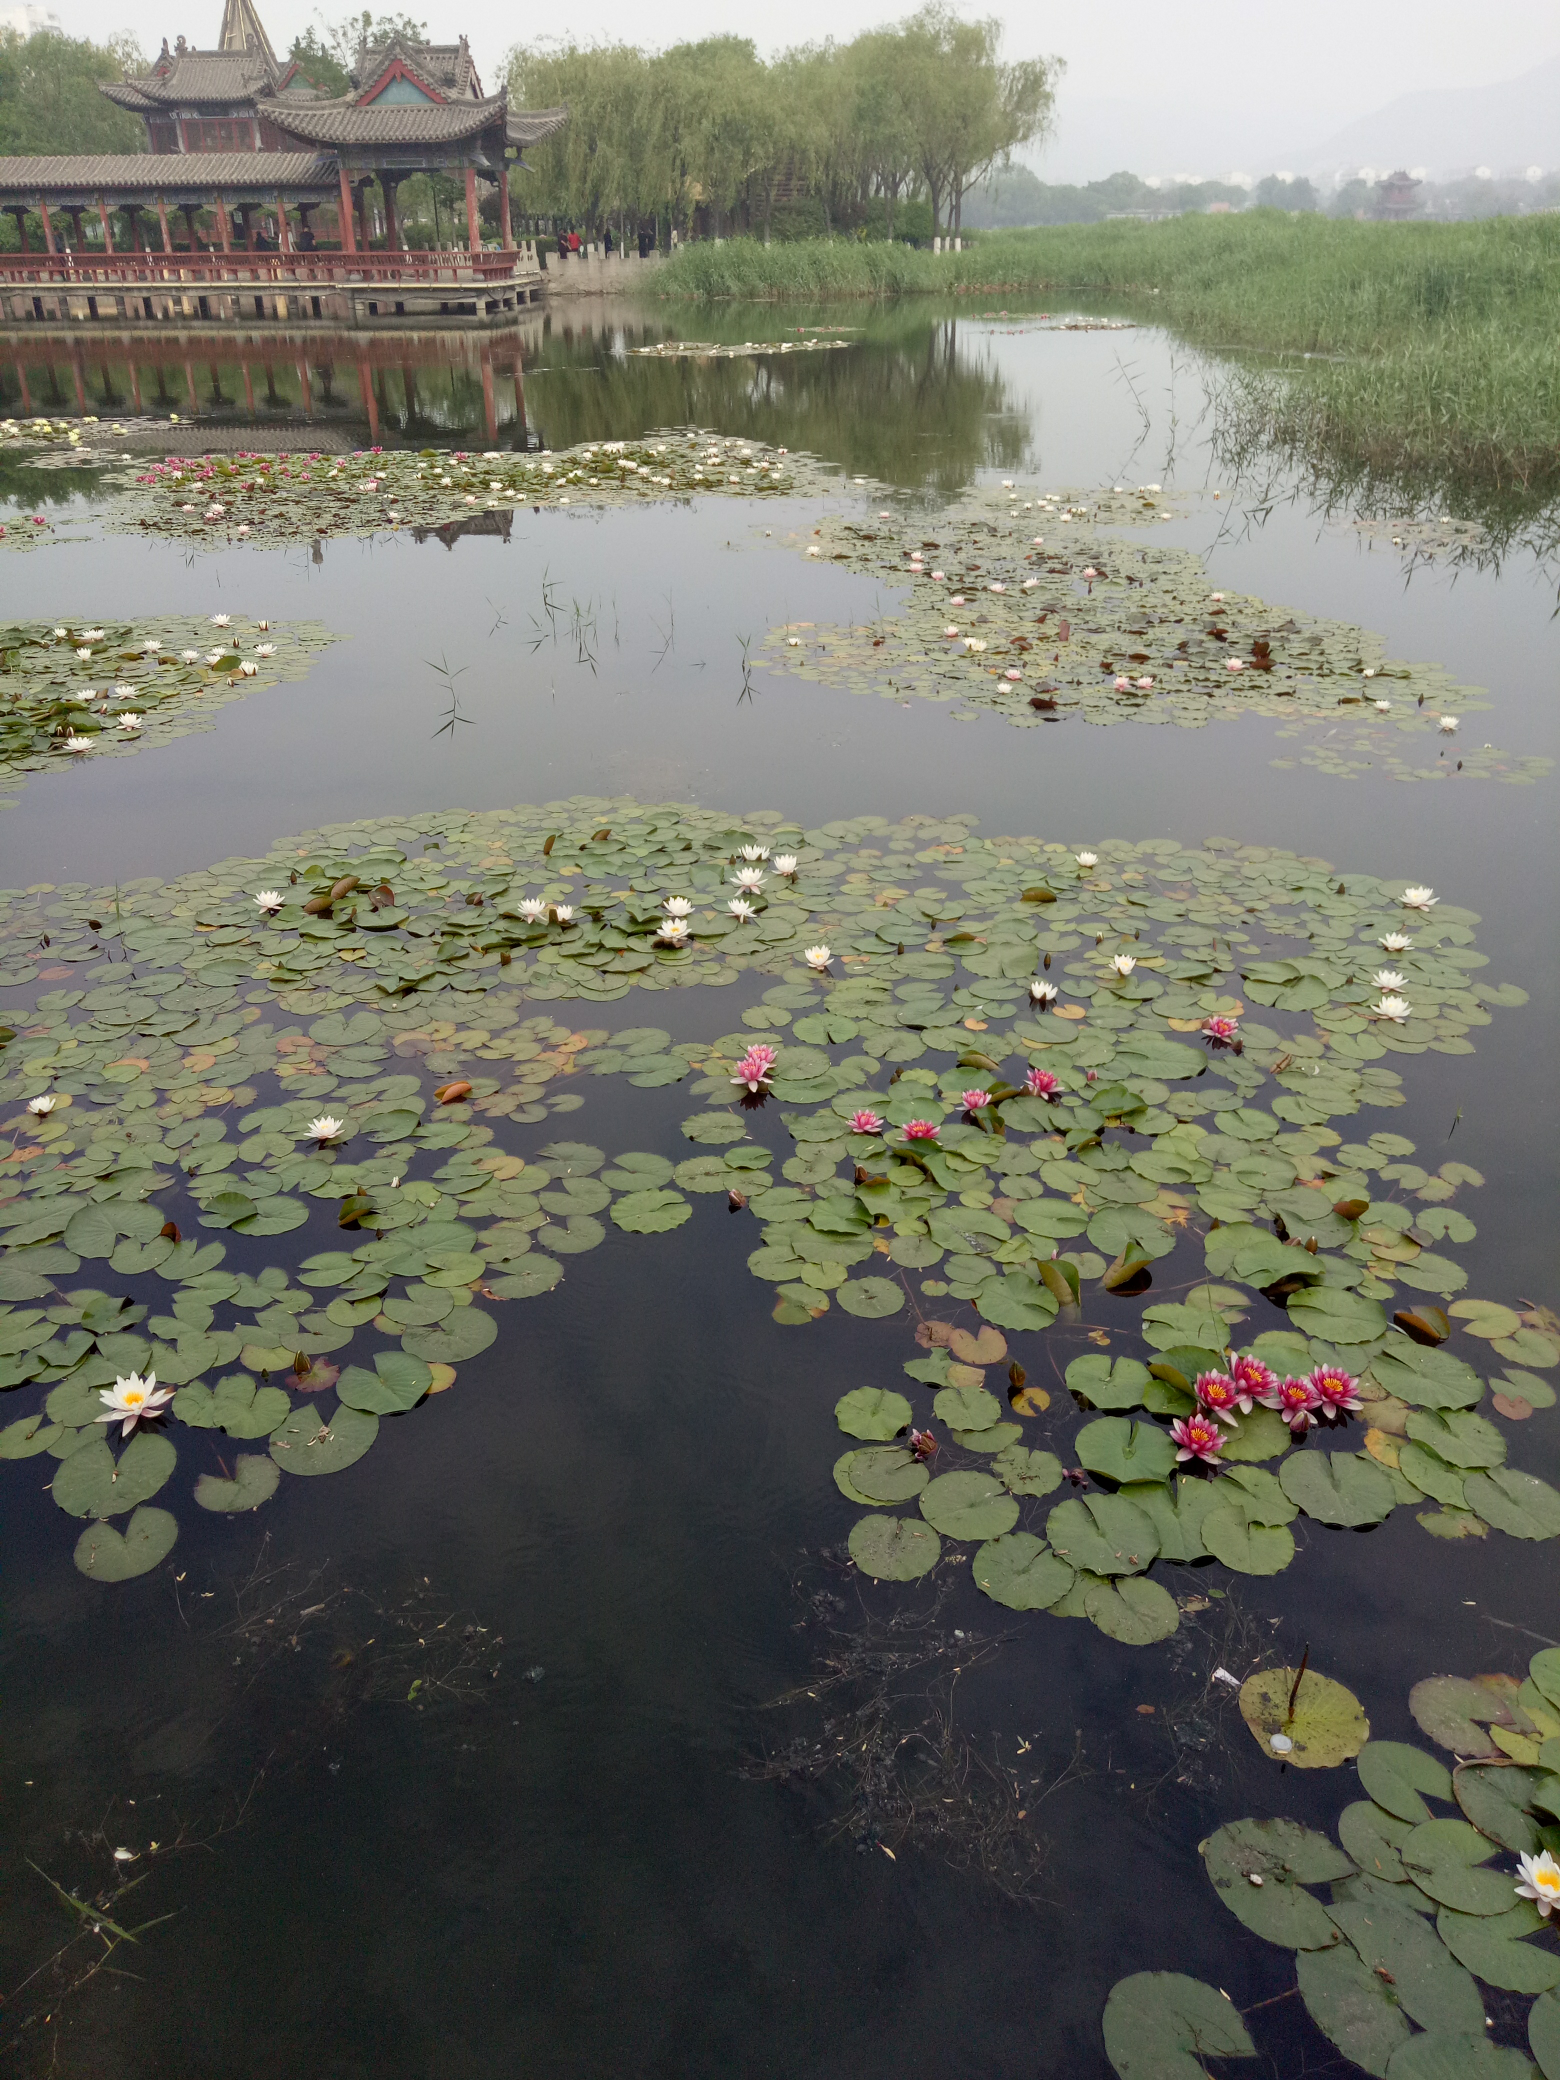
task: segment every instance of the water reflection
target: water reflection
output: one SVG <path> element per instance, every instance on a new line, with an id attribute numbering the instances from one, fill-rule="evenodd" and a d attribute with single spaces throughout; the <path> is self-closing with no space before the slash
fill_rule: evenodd
<path id="1" fill-rule="evenodd" d="M 824 456 L 849 472 L 946 497 L 984 468 L 1019 468 L 1028 452 L 1031 427 L 978 330 L 952 313 L 922 308 L 856 313 L 844 351 L 775 355 L 651 357 L 633 351 L 685 336 L 688 317 L 602 303 L 579 316 L 537 313 L 507 332 L 324 333 L 283 328 L 147 334 L 95 330 L 80 337 L 31 329 L 0 340 L 0 410 L 11 416 L 130 422 L 131 445 L 211 447 L 313 445 L 548 447 L 635 436 L 655 427 L 696 424 Z M 814 310 L 733 308 L 692 317 L 702 340 L 726 344 L 816 336 L 832 319 Z"/>

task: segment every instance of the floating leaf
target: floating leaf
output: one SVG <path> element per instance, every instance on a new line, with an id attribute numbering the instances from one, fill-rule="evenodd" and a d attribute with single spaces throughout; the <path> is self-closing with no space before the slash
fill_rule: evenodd
<path id="1" fill-rule="evenodd" d="M 1112 1988 L 1101 2020 L 1106 2054 L 1119 2080 L 1205 2080 L 1204 2059 L 1255 2056 L 1255 2047 L 1241 2017 L 1227 1996 L 1192 1978 L 1168 1972 L 1142 1972 L 1120 1980 Z"/>
<path id="2" fill-rule="evenodd" d="M 1145 1571 L 1158 1553 L 1158 1537 L 1151 1520 L 1143 1511 L 1121 1497 L 1107 1494 L 1067 1500 L 1053 1507 L 1047 1520 L 1046 1535 L 1053 1551 L 1076 1570 L 1105 1578 Z"/>
<path id="3" fill-rule="evenodd" d="M 1378 1523 L 1388 1517 L 1396 1501 L 1390 1477 L 1366 1455 L 1314 1449 L 1294 1454 L 1284 1461 L 1278 1476 L 1286 1495 L 1310 1516 L 1329 1525 L 1355 1527 Z"/>
<path id="4" fill-rule="evenodd" d="M 1359 1700 L 1342 1685 L 1307 1668 L 1301 1673 L 1286 1667 L 1257 1672 L 1246 1680 L 1239 1693 L 1239 1709 L 1262 1751 L 1297 1768 L 1330 1768 L 1356 1757 L 1369 1738 L 1369 1724 Z M 1274 1746 L 1275 1737 L 1291 1744 L 1280 1749 Z"/>
<path id="5" fill-rule="evenodd" d="M 1346 1878 L 1355 1866 L 1328 1838 L 1287 1819 L 1246 1819 L 1224 1825 L 1198 1846 L 1208 1874 L 1221 1900 L 1245 1926 L 1266 1940 L 1293 1950 L 1322 1950 L 1338 1943 L 1339 1933 L 1328 1913 L 1304 1886 Z"/>
<path id="6" fill-rule="evenodd" d="M 885 1278 L 869 1277 L 849 1280 L 834 1290 L 833 1299 L 848 1313 L 864 1319 L 881 1319 L 899 1311 L 904 1305 L 904 1291 L 896 1282 Z"/>
<path id="7" fill-rule="evenodd" d="M 1374 1802 L 1401 1821 L 1414 1826 L 1432 1817 L 1430 1808 L 1423 1802 L 1426 1796 L 1449 1802 L 1454 1796 L 1452 1776 L 1435 1757 L 1412 1745 L 1388 1740 L 1369 1740 L 1361 1750 L 1355 1764 L 1362 1784 Z"/>
<path id="8" fill-rule="evenodd" d="M 340 1374 L 337 1389 L 340 1400 L 346 1407 L 378 1415 L 402 1413 L 414 1407 L 431 1388 L 432 1376 L 429 1364 L 402 1351 L 375 1353 L 373 1372 L 358 1366 L 349 1366 Z"/>
<path id="9" fill-rule="evenodd" d="M 634 1233 L 663 1233 L 679 1227 L 691 1217 L 691 1203 L 679 1193 L 661 1187 L 627 1193 L 613 1202 L 610 1216 L 617 1226 Z"/>
<path id="10" fill-rule="evenodd" d="M 457 1309 L 441 1323 L 407 1331 L 401 1338 L 403 1352 L 428 1364 L 458 1365 L 490 1347 L 497 1337 L 498 1325 L 494 1317 L 474 1306 Z"/>
<path id="11" fill-rule="evenodd" d="M 992 1540 L 1011 1530 L 1018 1519 L 1019 1504 L 994 1473 L 972 1471 L 953 1471 L 934 1478 L 920 1495 L 919 1506 L 922 1514 L 937 1531 L 952 1538 Z"/>
<path id="12" fill-rule="evenodd" d="M 1462 1758 L 1494 1757 L 1499 1751 L 1480 1728 L 1490 1722 L 1511 1725 L 1511 1715 L 1504 1701 L 1483 1684 L 1452 1676 L 1438 1676 L 1420 1680 L 1409 1692 L 1409 1708 L 1416 1721 L 1430 1737 Z"/>
<path id="13" fill-rule="evenodd" d="M 1202 1540 L 1208 1552 L 1236 1572 L 1257 1576 L 1271 1575 L 1284 1570 L 1295 1556 L 1294 1539 L 1287 1526 L 1271 1526 L 1248 1521 L 1243 1512 L 1227 1508 L 1213 1510 L 1203 1517 L 1200 1528 Z"/>
<path id="14" fill-rule="evenodd" d="M 1526 1769 L 1505 1767 L 1460 1767 L 1453 1782 L 1456 1799 L 1464 1814 L 1481 1832 L 1515 1854 L 1535 1853 L 1542 1847 L 1537 1825 L 1526 1809 L 1535 1787 L 1535 1779 Z"/>
<path id="15" fill-rule="evenodd" d="M 1026 1448 L 1014 1441 L 1006 1445 L 991 1461 L 991 1470 L 1014 1495 L 1038 1497 L 1051 1493 L 1062 1483 L 1063 1471 L 1060 1460 L 1050 1451 Z"/>
<path id="16" fill-rule="evenodd" d="M 913 1499 L 927 1487 L 930 1476 L 927 1468 L 906 1448 L 889 1445 L 865 1447 L 847 1455 L 840 1463 L 857 1498 L 868 1504 L 892 1505 Z"/>
<path id="17" fill-rule="evenodd" d="M 1410 1831 L 1409 1823 L 1395 1817 L 1371 1800 L 1361 1800 L 1348 1805 L 1339 1817 L 1338 1828 L 1340 1842 L 1362 1872 L 1384 1883 L 1395 1884 L 1407 1882 L 1397 1848 Z M 1367 1743 L 1362 1755 L 1373 1746 L 1382 1744 Z"/>
<path id="18" fill-rule="evenodd" d="M 89 1523 L 78 1539 L 74 1554 L 75 1564 L 82 1573 L 105 1582 L 122 1581 L 149 1572 L 169 1554 L 179 1534 L 176 1520 L 163 1510 L 143 1506 L 135 1509 L 123 1533 L 108 1523 Z"/>
<path id="19" fill-rule="evenodd" d="M 1400 1849 L 1401 1861 L 1411 1881 L 1434 1900 L 1463 1914 L 1497 1915 L 1512 1903 L 1512 1882 L 1504 1873 L 1478 1868 L 1494 1851 L 1495 1845 L 1477 1829 L 1461 1818 L 1434 1818 L 1412 1829 Z"/>
<path id="20" fill-rule="evenodd" d="M 951 1428 L 966 1432 L 982 1430 L 1000 1424 L 1003 1412 L 1001 1403 L 983 1387 L 965 1385 L 944 1387 L 934 1398 L 933 1406 L 937 1416 Z"/>
<path id="21" fill-rule="evenodd" d="M 1074 1581 L 1074 1569 L 1050 1551 L 1044 1541 L 1027 1532 L 1011 1531 L 981 1546 L 974 1559 L 972 1573 L 977 1586 L 998 1602 L 1017 1610 L 1047 1609 L 1069 1591 Z"/>
<path id="22" fill-rule="evenodd" d="M 197 1383 L 179 1389 L 171 1405 L 173 1415 L 192 1427 L 221 1429 L 236 1439 L 249 1440 L 268 1436 L 288 1417 L 292 1405 L 286 1391 L 276 1386 L 259 1386 L 243 1373 L 223 1376 L 211 1390 Z"/>
<path id="23" fill-rule="evenodd" d="M 974 1304 L 985 1319 L 1003 1328 L 1015 1330 L 1036 1330 L 1045 1328 L 1056 1316 L 1058 1305 L 1055 1295 L 1044 1285 L 1025 1272 L 1013 1271 L 1002 1277 L 986 1279 L 976 1292 Z"/>
<path id="24" fill-rule="evenodd" d="M 254 1509 L 272 1497 L 280 1481 L 280 1469 L 269 1456 L 239 1454 L 235 1459 L 233 1478 L 223 1478 L 207 1473 L 199 1477 L 194 1486 L 194 1499 L 201 1508 L 215 1512 L 235 1513 Z"/>
<path id="25" fill-rule="evenodd" d="M 1302 1950 L 1297 1957 L 1297 1980 L 1302 1999 L 1315 2025 L 1348 2059 L 1378 2080 L 1384 2080 L 1392 2055 L 1411 2035 L 1411 2028 L 1400 2009 L 1394 1989 L 1377 1973 L 1368 1969 L 1349 1945 L 1339 1944 L 1328 1950 Z"/>
<path id="26" fill-rule="evenodd" d="M 940 1555 L 941 1543 L 936 1531 L 918 1520 L 873 1515 L 860 1519 L 849 1534 L 849 1550 L 860 1571 L 876 1579 L 901 1581 L 917 1578 L 930 1570 Z"/>
<path id="27" fill-rule="evenodd" d="M 1388 2080 L 1532 2080 L 1531 2068 L 1523 2052 L 1511 2047 L 1496 2047 L 1483 2033 L 1458 2035 L 1433 2030 L 1414 2037 L 1393 2056 Z"/>
<path id="28" fill-rule="evenodd" d="M 1179 1625 L 1179 1612 L 1174 1598 L 1158 1582 L 1131 1576 L 1088 1587 L 1084 1599 L 1084 1614 L 1103 1633 L 1124 1645 L 1147 1645 L 1171 1636 Z"/>
<path id="29" fill-rule="evenodd" d="M 1450 1954 L 1421 1916 L 1388 1904 L 1362 1901 L 1335 1901 L 1330 1914 L 1370 1971 L 1387 1974 L 1403 2009 L 1424 2028 L 1471 2036 L 1484 2030 L 1484 2003 L 1471 1976 Z"/>
<path id="30" fill-rule="evenodd" d="M 361 1458 L 376 1440 L 379 1426 L 378 1415 L 343 1406 L 326 1419 L 315 1403 L 296 1407 L 288 1421 L 270 1438 L 270 1454 L 283 1471 L 299 1475 L 324 1475 L 343 1470 Z"/>
<path id="31" fill-rule="evenodd" d="M 1547 1993 L 1534 2004 L 1528 2019 L 1529 2043 L 1545 2080 L 1560 2080 L 1560 2001 L 1553 1993 Z"/>
<path id="32" fill-rule="evenodd" d="M 105 1519 L 134 1509 L 160 1490 L 171 1474 L 178 1458 L 175 1448 L 165 1436 L 139 1429 L 125 1446 L 116 1463 L 107 1441 L 99 1437 L 63 1461 L 53 1479 L 52 1490 L 55 1502 L 71 1516 Z"/>
<path id="33" fill-rule="evenodd" d="M 1503 1466 L 1488 1472 L 1471 1472 L 1464 1483 L 1465 1503 L 1487 1523 L 1511 1536 L 1529 1540 L 1543 1540 L 1560 1536 L 1560 1492 L 1536 1476 Z"/>
<path id="34" fill-rule="evenodd" d="M 839 1427 L 849 1435 L 870 1440 L 890 1440 L 908 1427 L 912 1415 L 911 1404 L 904 1396 L 894 1391 L 864 1386 L 849 1392 L 837 1401 L 834 1410 Z"/>
<path id="35" fill-rule="evenodd" d="M 1141 1405 L 1150 1377 L 1148 1368 L 1138 1361 L 1126 1358 L 1111 1359 L 1102 1352 L 1088 1352 L 1068 1363 L 1065 1378 L 1069 1390 L 1082 1396 L 1097 1409 L 1112 1410 L 1129 1409 Z"/>

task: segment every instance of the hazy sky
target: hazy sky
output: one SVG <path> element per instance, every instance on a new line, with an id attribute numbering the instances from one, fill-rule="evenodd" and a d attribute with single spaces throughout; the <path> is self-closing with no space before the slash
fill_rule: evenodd
<path id="1" fill-rule="evenodd" d="M 1067 59 L 1058 145 L 1039 160 L 1041 173 L 1062 179 L 1082 133 L 1116 132 L 1112 162 L 1151 170 L 1144 158 L 1162 156 L 1166 118 L 1198 139 L 1208 169 L 1236 163 L 1265 137 L 1273 148 L 1313 141 L 1404 92 L 1494 82 L 1521 72 L 1560 51 L 1560 31 L 1553 0 L 1420 0 L 1202 0 L 1195 6 L 1158 0 L 1114 0 L 1107 6 L 1042 9 L 995 0 L 1011 55 L 1057 54 Z M 452 11 L 428 14 L 432 34 L 446 40 L 465 29 L 489 84 L 508 45 L 562 21 L 578 39 L 670 42 L 720 32 L 748 34 L 765 50 L 833 35 L 839 39 L 910 10 L 863 0 L 794 0 L 776 14 L 759 16 L 716 0 L 665 0 L 652 12 L 628 0 L 576 0 L 568 10 L 515 9 L 496 0 L 439 0 Z M 149 53 L 180 31 L 201 47 L 216 43 L 222 0 L 135 0 L 44 0 L 56 7 L 66 32 L 98 36 L 129 26 Z M 308 0 L 257 0 L 268 31 L 279 51 L 317 16 Z M 1154 152 L 1137 149 L 1132 126 L 1140 113 L 1155 116 Z M 326 16 L 349 11 L 325 0 Z M 987 12 L 977 0 L 960 11 Z"/>

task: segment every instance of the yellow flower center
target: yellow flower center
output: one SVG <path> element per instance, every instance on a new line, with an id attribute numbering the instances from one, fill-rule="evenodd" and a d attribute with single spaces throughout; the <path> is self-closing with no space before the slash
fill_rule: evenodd
<path id="1" fill-rule="evenodd" d="M 143 1391 L 132 1389 L 124 1392 L 122 1397 L 124 1404 L 128 1407 L 138 1407 L 144 1403 L 146 1397 Z"/>
<path id="2" fill-rule="evenodd" d="M 1534 1870 L 1533 1881 L 1539 1889 L 1549 1894 L 1560 1895 L 1560 1869 L 1539 1869 Z"/>

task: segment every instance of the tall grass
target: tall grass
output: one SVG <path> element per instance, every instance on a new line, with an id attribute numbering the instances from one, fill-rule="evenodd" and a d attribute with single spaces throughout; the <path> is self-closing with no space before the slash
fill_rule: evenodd
<path id="1" fill-rule="evenodd" d="M 660 296 L 770 298 L 1088 294 L 1152 316 L 1208 351 L 1284 356 L 1279 375 L 1240 367 L 1230 394 L 1246 423 L 1301 451 L 1332 447 L 1353 464 L 1384 472 L 1461 470 L 1502 487 L 1551 492 L 1560 481 L 1560 215 L 1424 226 L 1365 223 L 1259 211 L 1228 217 L 1188 216 L 1153 225 L 1122 222 L 987 235 L 961 253 L 936 255 L 900 246 L 820 240 L 768 247 L 748 240 L 685 247 L 656 277 Z"/>

